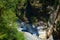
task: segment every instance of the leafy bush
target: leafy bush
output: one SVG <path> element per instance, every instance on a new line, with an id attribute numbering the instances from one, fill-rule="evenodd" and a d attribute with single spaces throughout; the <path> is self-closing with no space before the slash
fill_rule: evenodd
<path id="1" fill-rule="evenodd" d="M 19 0 L 0 0 L 0 40 L 18 40 L 16 39 L 20 40 L 24 39 L 24 38 L 23 34 L 19 32 L 18 33 L 16 21 L 17 17 L 16 18 L 15 12 L 16 4 L 17 4 Z M 22 36 L 23 38 L 21 38 Z M 20 36 L 17 36 L 18 35 Z M 19 38 L 21 39 L 18 39 Z"/>

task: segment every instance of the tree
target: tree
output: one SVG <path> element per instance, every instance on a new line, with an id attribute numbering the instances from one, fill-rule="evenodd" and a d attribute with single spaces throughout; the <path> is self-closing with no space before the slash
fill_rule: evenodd
<path id="1" fill-rule="evenodd" d="M 16 25 L 17 16 L 16 18 L 15 12 L 16 4 L 17 4 L 19 0 L 0 0 L 0 40 L 24 40 L 24 39 L 23 33 L 18 32 L 17 27 L 17 23 Z M 20 39 L 17 38 L 19 37 Z M 19 35 L 20 34 L 22 35 Z M 20 38 L 20 37 L 21 37 L 21 38 Z M 23 38 L 22 38 L 22 37 L 23 37 Z"/>
<path id="2" fill-rule="evenodd" d="M 60 7 L 60 3 L 59 5 L 60 2 L 59 1 L 59 0 L 58 1 L 59 3 L 57 5 L 56 6 L 56 10 L 53 11 L 50 16 L 50 24 L 48 24 L 50 27 L 48 32 L 48 36 L 53 33 L 53 36 L 55 31 L 56 33 L 57 26 L 58 25 L 56 25 L 59 20 L 56 19 L 59 18 L 60 18 L 59 16 L 58 18 Z M 56 35 L 55 33 L 55 39 L 56 37 L 57 33 Z M 58 40 L 60 38 L 56 39 Z M 56 20 L 57 20 L 57 21 L 56 22 Z"/>

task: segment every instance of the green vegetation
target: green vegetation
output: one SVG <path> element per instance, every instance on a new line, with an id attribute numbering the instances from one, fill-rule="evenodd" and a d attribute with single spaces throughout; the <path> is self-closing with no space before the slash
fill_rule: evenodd
<path id="1" fill-rule="evenodd" d="M 25 38 L 22 32 L 18 32 L 17 35 L 17 40 L 25 40 Z"/>
<path id="2" fill-rule="evenodd" d="M 60 27 L 60 21 L 57 22 L 57 27 Z"/>
<path id="3" fill-rule="evenodd" d="M 31 23 L 34 23 L 36 21 L 33 20 L 35 19 L 37 20 L 37 22 L 41 20 L 45 21 L 46 22 L 49 20 L 51 19 L 49 19 L 50 15 L 53 11 L 55 11 L 58 4 L 59 4 L 59 0 L 52 0 L 54 1 L 50 0 L 25 0 L 23 1 L 24 0 L 20 1 L 17 5 L 16 10 L 16 14 L 20 20 L 25 21 L 27 20 Z M 46 8 L 49 6 L 51 8 Z M 34 18 L 32 17 L 36 17 L 37 18 Z M 49 13 L 50 12 L 51 10 L 51 13 Z M 34 21 L 34 22 L 31 22 L 33 21 Z M 52 8 L 53 8 L 53 9 L 52 10 Z M 31 18 L 32 18 L 32 19 L 31 20 Z"/>
<path id="4" fill-rule="evenodd" d="M 19 32 L 18 33 L 16 21 L 17 17 L 16 18 L 15 12 L 16 6 L 19 0 L 0 0 L 0 40 L 24 40 L 25 39 L 23 33 Z"/>

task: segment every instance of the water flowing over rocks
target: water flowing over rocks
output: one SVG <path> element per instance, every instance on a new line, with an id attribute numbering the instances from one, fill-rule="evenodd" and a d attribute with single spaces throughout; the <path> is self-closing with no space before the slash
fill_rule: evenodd
<path id="1" fill-rule="evenodd" d="M 47 27 L 37 26 L 31 24 L 27 24 L 23 22 L 19 23 L 17 20 L 18 28 L 17 27 L 18 31 L 19 31 L 23 32 L 26 39 L 27 40 L 53 40 L 52 34 L 49 38 L 50 39 L 46 39 L 46 31 L 42 29 Z"/>

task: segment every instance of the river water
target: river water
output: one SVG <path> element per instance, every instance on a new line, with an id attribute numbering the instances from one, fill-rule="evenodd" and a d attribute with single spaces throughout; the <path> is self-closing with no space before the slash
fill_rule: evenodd
<path id="1" fill-rule="evenodd" d="M 42 30 L 42 25 L 41 27 L 37 27 L 31 24 L 25 24 L 27 23 L 17 21 L 18 26 L 17 30 L 23 32 L 26 39 L 27 40 L 53 40 L 52 34 L 49 38 L 50 39 L 42 39 L 38 37 L 39 35 L 39 34 L 44 36 L 44 34 Z"/>

